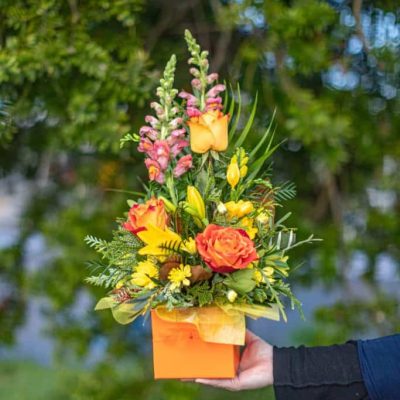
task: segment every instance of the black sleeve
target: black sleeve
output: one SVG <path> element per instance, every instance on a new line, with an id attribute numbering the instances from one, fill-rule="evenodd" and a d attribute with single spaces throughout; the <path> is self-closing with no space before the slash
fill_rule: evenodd
<path id="1" fill-rule="evenodd" d="M 275 400 L 368 400 L 368 394 L 364 385 L 359 363 L 356 342 L 349 342 L 345 344 L 323 347 L 278 348 L 274 346 L 273 358 Z"/>

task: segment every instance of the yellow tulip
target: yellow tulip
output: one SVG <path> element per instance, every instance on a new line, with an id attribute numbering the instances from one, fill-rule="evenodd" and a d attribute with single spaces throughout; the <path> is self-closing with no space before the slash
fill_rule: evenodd
<path id="1" fill-rule="evenodd" d="M 190 132 L 190 140 L 191 150 L 195 153 L 203 154 L 210 150 L 218 151 L 218 152 L 227 150 L 228 144 L 228 115 L 225 115 L 218 110 L 204 112 L 200 117 L 193 117 L 187 122 Z"/>

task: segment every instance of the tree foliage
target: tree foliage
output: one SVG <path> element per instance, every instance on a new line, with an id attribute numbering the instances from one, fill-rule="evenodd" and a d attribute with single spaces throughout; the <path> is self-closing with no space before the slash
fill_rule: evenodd
<path id="1" fill-rule="evenodd" d="M 400 27 L 398 2 L 393 0 L 367 1 L 259 0 L 193 0 L 184 2 L 129 0 L 2 0 L 0 10 L 0 162 L 1 189 L 13 194 L 21 181 L 28 195 L 15 202 L 18 213 L 18 233 L 10 245 L 0 249 L 0 276 L 5 285 L 0 288 L 0 342 L 12 342 L 16 327 L 23 326 L 29 301 L 36 295 L 45 295 L 48 301 L 49 331 L 58 342 L 56 354 L 65 359 L 70 348 L 82 357 L 99 338 L 107 340 L 106 351 L 110 365 L 117 365 L 122 354 L 135 354 L 142 345 L 132 339 L 133 331 L 114 325 L 108 315 L 87 310 L 82 317 L 75 312 L 81 296 L 98 297 L 97 288 L 90 288 L 82 281 L 88 272 L 82 265 L 94 255 L 82 242 L 87 231 L 111 241 L 107 234 L 114 228 L 113 215 L 122 215 L 130 191 L 138 190 L 142 168 L 142 157 L 126 145 L 121 151 L 118 143 L 125 134 L 134 134 L 148 111 L 146 100 L 153 96 L 160 71 L 172 52 L 178 58 L 175 87 L 183 89 L 185 49 L 178 40 L 188 27 L 212 56 L 211 67 L 241 87 L 241 118 L 233 122 L 241 131 L 252 112 L 253 93 L 258 92 L 257 116 L 247 138 L 256 147 L 275 115 L 271 128 L 277 138 L 286 140 L 273 158 L 279 182 L 290 180 L 297 184 L 297 198 L 288 205 L 294 211 L 289 222 L 304 231 L 312 231 L 325 240 L 316 252 L 298 251 L 298 258 L 307 260 L 296 272 L 298 284 L 313 286 L 318 283 L 343 288 L 354 272 L 372 295 L 370 301 L 360 301 L 355 291 L 344 291 L 348 301 L 317 311 L 314 330 L 299 333 L 301 342 L 330 343 L 369 332 L 391 333 L 398 329 L 393 293 L 382 294 L 389 281 L 379 284 L 382 257 L 393 261 L 393 283 L 399 272 L 400 223 L 397 215 L 399 210 L 400 110 L 399 73 Z M 107 382 L 107 396 L 96 390 L 104 380 L 104 370 L 90 372 L 76 389 L 76 398 L 109 398 L 121 395 L 118 386 L 131 389 L 124 377 L 118 377 L 117 385 Z M 179 393 L 181 399 L 201 398 L 202 394 L 173 385 L 153 386 L 151 390 L 162 398 Z M 32 270 L 29 245 L 38 236 L 43 239 L 46 258 L 40 258 L 40 267 Z M 365 261 L 361 270 L 354 269 L 354 257 L 361 253 Z M 139 374 L 134 386 L 142 389 L 149 385 Z M 283 187 L 282 196 L 290 197 L 293 188 Z M 217 398 L 218 392 L 204 392 L 211 398 Z M 192 295 L 207 301 L 201 292 Z"/>

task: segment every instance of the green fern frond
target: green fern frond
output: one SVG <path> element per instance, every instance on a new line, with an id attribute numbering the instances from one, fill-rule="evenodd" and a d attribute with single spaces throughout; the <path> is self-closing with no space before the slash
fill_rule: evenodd
<path id="1" fill-rule="evenodd" d="M 181 248 L 181 242 L 174 241 L 171 241 L 160 244 L 158 247 L 163 250 L 173 253 L 179 254 L 183 254 L 183 252 Z"/>
<path id="2" fill-rule="evenodd" d="M 108 245 L 108 243 L 106 240 L 100 239 L 91 235 L 87 235 L 84 239 L 85 243 L 98 252 L 103 254 L 106 250 Z"/>
<path id="3" fill-rule="evenodd" d="M 292 182 L 285 182 L 285 183 L 280 186 L 281 187 L 276 187 L 274 193 L 274 199 L 278 202 L 286 201 L 289 200 L 293 199 L 296 195 L 296 187 L 294 183 Z"/>

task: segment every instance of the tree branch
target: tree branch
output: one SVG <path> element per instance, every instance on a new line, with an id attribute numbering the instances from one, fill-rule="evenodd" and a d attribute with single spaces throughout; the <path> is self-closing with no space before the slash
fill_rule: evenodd
<path id="1" fill-rule="evenodd" d="M 365 51 L 369 51 L 370 46 L 364 34 L 362 27 L 361 13 L 362 9 L 362 0 L 353 0 L 352 9 L 356 24 L 356 32 L 363 45 Z"/>

